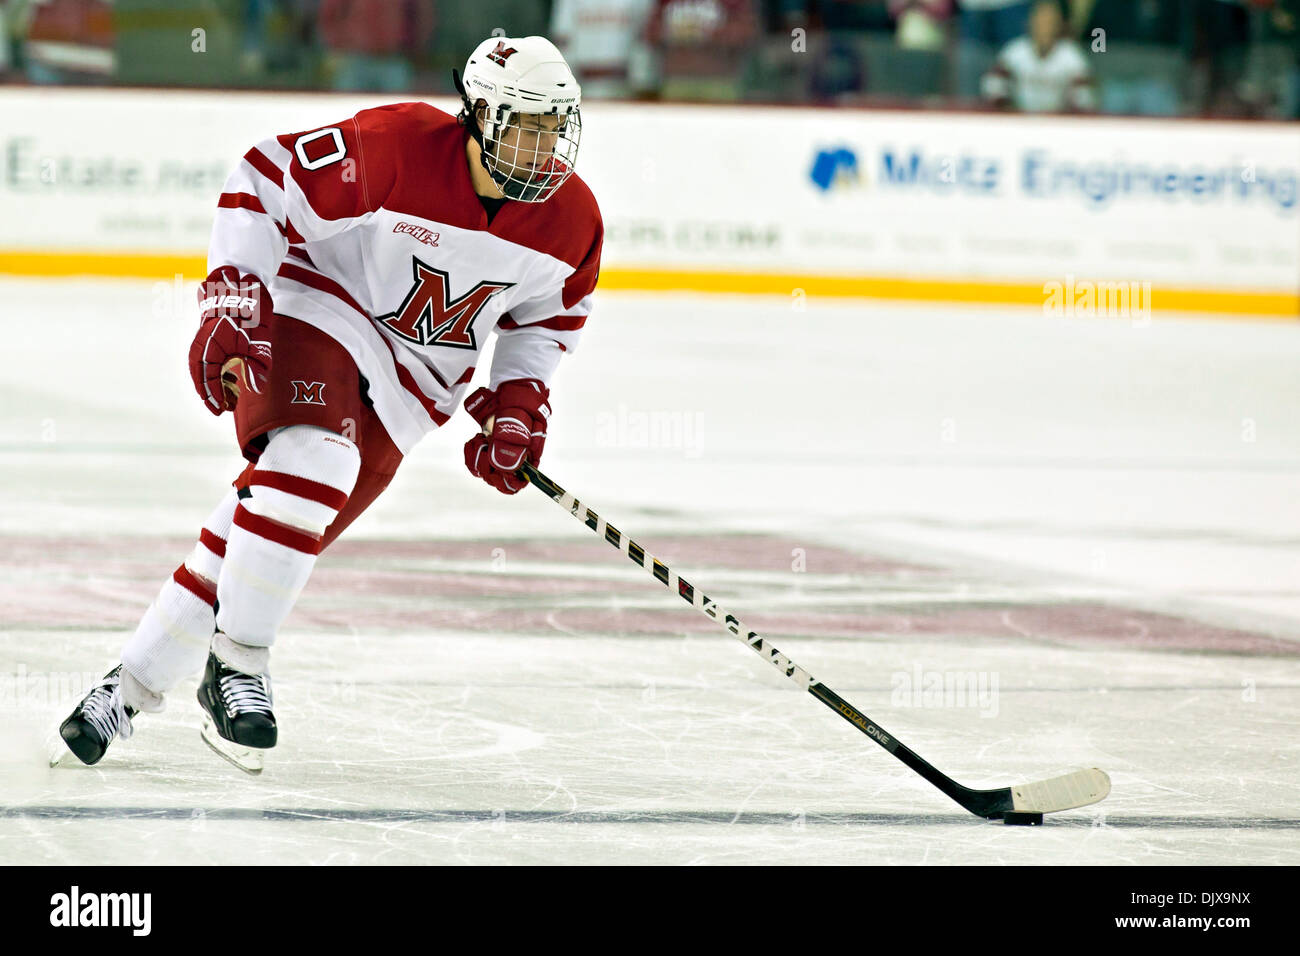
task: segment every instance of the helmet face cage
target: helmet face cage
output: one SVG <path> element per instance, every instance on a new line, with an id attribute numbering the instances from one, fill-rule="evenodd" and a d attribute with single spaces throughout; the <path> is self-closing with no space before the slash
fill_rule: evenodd
<path id="1" fill-rule="evenodd" d="M 546 201 L 574 172 L 581 132 L 580 109 L 575 104 L 567 112 L 527 113 L 500 106 L 495 110 L 484 109 L 483 162 L 496 184 L 507 198 L 515 201 L 538 203 Z"/>

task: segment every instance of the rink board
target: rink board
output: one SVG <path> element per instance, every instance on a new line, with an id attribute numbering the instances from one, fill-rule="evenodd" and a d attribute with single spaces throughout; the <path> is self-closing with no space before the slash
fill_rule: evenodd
<path id="1" fill-rule="evenodd" d="M 797 307 L 809 297 L 859 297 L 891 300 L 1036 305 L 1049 311 L 1145 318 L 1180 312 L 1300 319 L 1299 128 L 1294 124 L 1165 121 L 848 110 L 592 103 L 586 110 L 579 170 L 601 202 L 606 228 L 602 289 L 762 294 L 788 297 Z M 17 89 L 0 91 L 0 111 L 7 117 L 0 157 L 0 273 L 41 276 L 201 277 L 216 195 L 242 153 L 263 137 L 330 124 L 387 99 L 354 95 L 120 90 Z M 454 110 L 452 100 L 433 98 L 434 106 Z"/>

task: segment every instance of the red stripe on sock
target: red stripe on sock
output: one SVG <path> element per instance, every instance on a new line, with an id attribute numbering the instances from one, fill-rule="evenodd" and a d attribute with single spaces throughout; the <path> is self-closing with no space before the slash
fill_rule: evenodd
<path id="1" fill-rule="evenodd" d="M 314 555 L 319 554 L 320 544 L 319 539 L 249 512 L 241 504 L 236 509 L 233 520 L 233 524 L 259 537 L 303 553 Z"/>
<path id="2" fill-rule="evenodd" d="M 211 606 L 215 603 L 216 595 L 204 582 L 191 573 L 185 565 L 181 565 L 173 574 L 173 580 L 178 584 Z"/>
<path id="3" fill-rule="evenodd" d="M 218 557 L 224 557 L 226 548 L 226 541 L 215 534 L 206 528 L 200 530 L 199 542 L 210 551 Z"/>
<path id="4" fill-rule="evenodd" d="M 256 469 L 249 480 L 250 487 L 259 485 L 279 490 L 323 505 L 340 512 L 346 504 L 348 495 L 342 491 L 326 484 L 285 473 Z"/>

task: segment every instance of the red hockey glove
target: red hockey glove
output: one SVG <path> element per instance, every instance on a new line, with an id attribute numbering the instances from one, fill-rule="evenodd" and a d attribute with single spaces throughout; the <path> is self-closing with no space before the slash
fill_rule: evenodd
<path id="1" fill-rule="evenodd" d="M 534 465 L 539 464 L 546 438 L 546 426 L 550 413 L 548 388 L 537 379 L 520 379 L 504 382 L 494 391 L 481 387 L 466 400 L 465 408 L 484 429 L 486 433 L 475 435 L 464 446 L 466 466 L 471 473 L 506 494 L 515 494 L 527 483 L 514 473 L 525 460 Z"/>
<path id="2" fill-rule="evenodd" d="M 271 316 L 273 309 L 270 296 L 262 282 L 252 275 L 240 276 L 233 266 L 223 266 L 211 274 L 199 287 L 201 324 L 189 351 L 189 364 L 195 388 L 207 408 L 215 415 L 235 407 L 241 387 L 260 393 L 267 380 L 271 364 L 271 342 L 251 339 L 249 333 Z"/>

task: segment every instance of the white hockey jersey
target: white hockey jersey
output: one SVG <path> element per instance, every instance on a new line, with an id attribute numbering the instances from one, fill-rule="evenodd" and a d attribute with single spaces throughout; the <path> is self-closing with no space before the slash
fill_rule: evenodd
<path id="1" fill-rule="evenodd" d="M 209 272 L 227 264 L 263 280 L 277 312 L 310 323 L 343 345 L 367 380 L 374 411 L 403 455 L 452 415 L 474 372 L 478 354 L 493 330 L 498 336 L 489 385 L 516 378 L 534 378 L 549 383 L 563 353 L 573 350 L 592 307 L 603 239 L 603 224 L 593 195 L 576 173 L 544 204 L 507 201 L 490 221 L 473 189 L 465 159 L 468 133 L 450 114 L 416 101 L 362 111 L 343 123 L 262 141 L 245 155 L 220 197 L 209 253 Z"/>
<path id="2" fill-rule="evenodd" d="M 1010 99 L 1018 110 L 1026 112 L 1057 112 L 1069 109 L 1087 111 L 1096 106 L 1087 59 L 1077 44 L 1066 40 L 1059 40 L 1045 57 L 1040 57 L 1029 37 L 1020 37 L 1007 44 L 999 54 L 994 68 L 984 77 L 983 87 L 986 97 L 997 100 Z"/>

